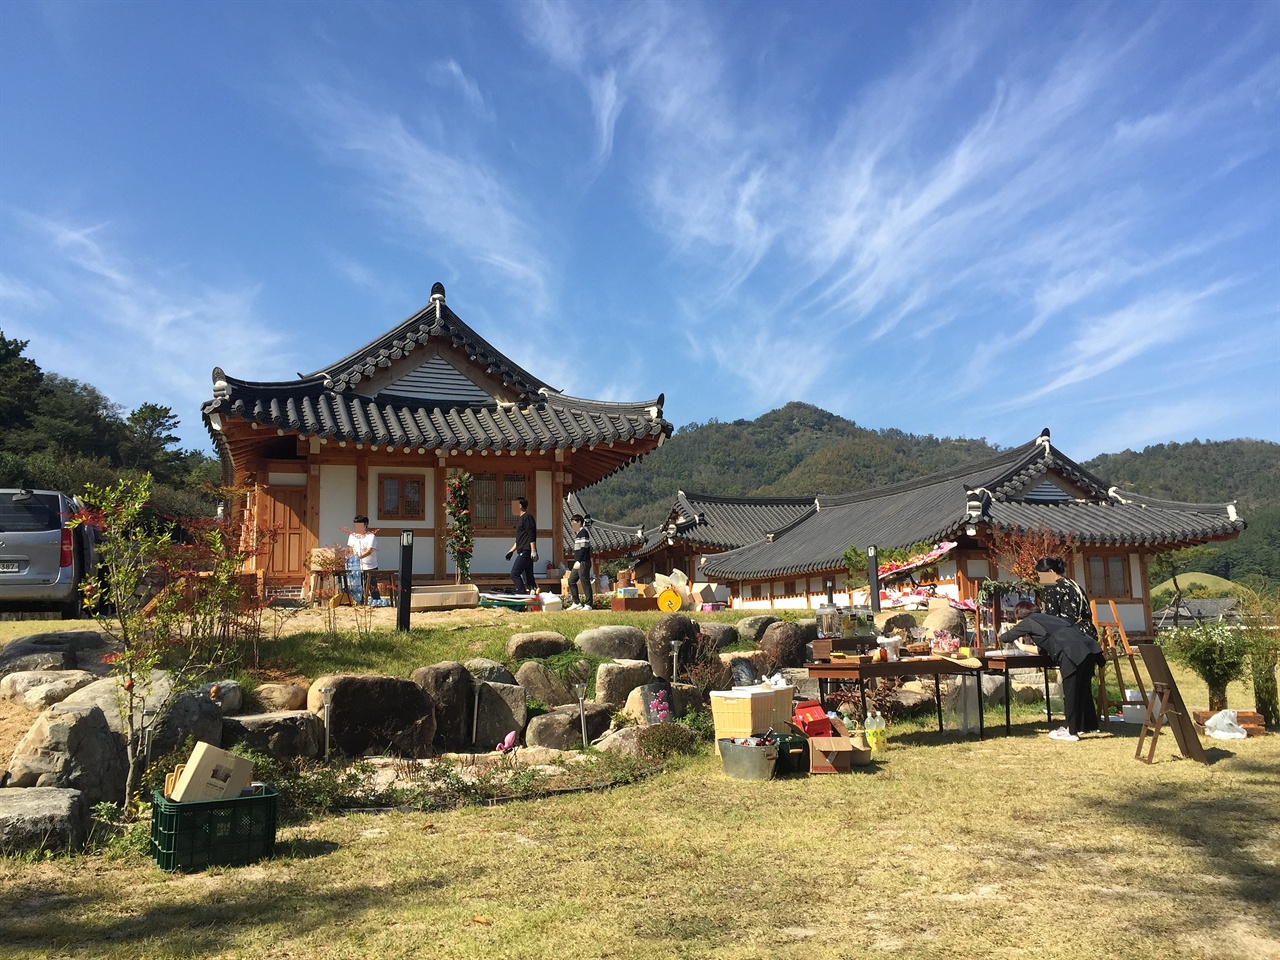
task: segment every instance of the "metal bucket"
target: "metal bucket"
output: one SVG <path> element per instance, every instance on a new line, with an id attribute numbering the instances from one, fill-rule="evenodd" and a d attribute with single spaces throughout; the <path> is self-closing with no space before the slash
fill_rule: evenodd
<path id="1" fill-rule="evenodd" d="M 776 744 L 761 745 L 737 744 L 728 739 L 720 739 L 718 743 L 723 764 L 724 773 L 731 778 L 747 780 L 768 780 L 772 778 L 778 756 L 778 748 Z"/>

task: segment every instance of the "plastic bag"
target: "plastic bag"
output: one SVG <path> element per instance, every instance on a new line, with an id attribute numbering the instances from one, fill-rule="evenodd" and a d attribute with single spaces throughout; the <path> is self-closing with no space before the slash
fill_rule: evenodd
<path id="1" fill-rule="evenodd" d="M 1237 712 L 1233 710 L 1222 710 L 1210 717 L 1205 723 L 1205 733 L 1216 739 L 1243 739 L 1247 737 L 1247 731 L 1237 723 Z"/>

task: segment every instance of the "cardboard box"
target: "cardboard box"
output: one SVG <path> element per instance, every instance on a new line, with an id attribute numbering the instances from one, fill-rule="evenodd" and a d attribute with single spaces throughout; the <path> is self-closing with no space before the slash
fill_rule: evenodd
<path id="1" fill-rule="evenodd" d="M 854 747 L 849 737 L 847 729 L 841 721 L 827 719 L 832 734 L 828 736 L 810 736 L 809 740 L 810 774 L 825 774 L 848 773 L 852 767 Z"/>
<path id="2" fill-rule="evenodd" d="M 174 802 L 209 801 L 238 796 L 252 782 L 253 762 L 205 742 L 198 742 L 194 749 L 174 787 L 171 798 Z"/>
<path id="3" fill-rule="evenodd" d="M 825 711 L 818 700 L 811 700 L 798 702 L 793 709 L 792 723 L 808 736 L 832 736 L 833 722 L 826 715 Z"/>
<path id="4" fill-rule="evenodd" d="M 658 610 L 656 597 L 624 597 L 614 596 L 611 601 L 611 609 L 615 611 Z"/>

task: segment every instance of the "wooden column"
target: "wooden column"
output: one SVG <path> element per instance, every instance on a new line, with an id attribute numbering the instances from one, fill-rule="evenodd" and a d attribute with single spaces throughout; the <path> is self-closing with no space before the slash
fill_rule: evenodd
<path id="1" fill-rule="evenodd" d="M 352 515 L 366 514 L 368 508 L 369 478 L 369 463 L 367 455 L 362 453 L 357 455 L 356 462 L 356 505 Z M 374 526 L 372 520 L 369 526 Z"/>
<path id="2" fill-rule="evenodd" d="M 444 580 L 448 576 L 446 572 L 447 560 L 446 538 L 448 527 L 448 520 L 445 505 L 446 499 L 447 461 L 446 457 L 437 457 L 437 467 L 434 473 L 434 491 L 435 515 L 434 524 L 436 535 L 433 539 L 434 557 L 434 579 Z"/>

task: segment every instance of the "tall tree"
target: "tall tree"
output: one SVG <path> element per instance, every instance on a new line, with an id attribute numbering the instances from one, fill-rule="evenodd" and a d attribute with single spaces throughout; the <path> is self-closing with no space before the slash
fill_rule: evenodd
<path id="1" fill-rule="evenodd" d="M 179 425 L 179 420 L 170 407 L 147 402 L 140 405 L 128 415 L 120 448 L 121 466 L 143 472 L 150 472 L 161 483 L 172 483 L 182 466 L 182 451 L 173 448 L 180 442 L 175 432 Z"/>
<path id="2" fill-rule="evenodd" d="M 31 426 L 31 412 L 35 403 L 43 375 L 38 365 L 23 353 L 29 342 L 7 338 L 0 329 L 0 424 L 5 424 L 5 429 L 0 431 L 0 450 L 9 450 L 13 439 Z"/>

